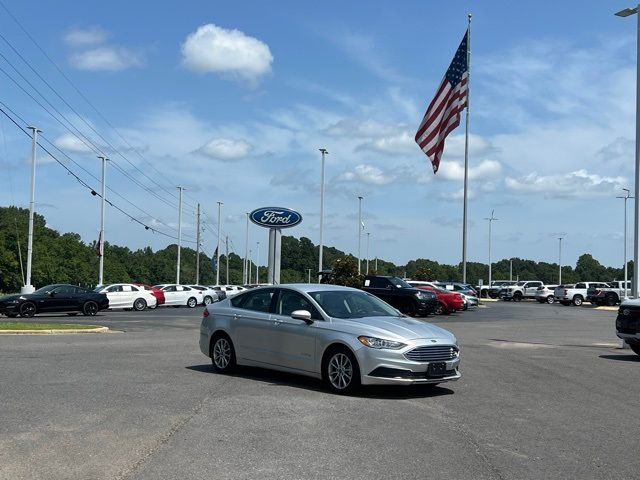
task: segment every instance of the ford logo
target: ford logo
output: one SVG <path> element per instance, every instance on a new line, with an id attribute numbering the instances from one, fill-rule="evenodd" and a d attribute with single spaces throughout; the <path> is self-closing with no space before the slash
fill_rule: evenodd
<path id="1" fill-rule="evenodd" d="M 288 208 L 276 207 L 265 207 L 254 210 L 250 214 L 250 218 L 252 222 L 260 226 L 271 228 L 288 228 L 298 225 L 302 220 L 301 214 Z"/>

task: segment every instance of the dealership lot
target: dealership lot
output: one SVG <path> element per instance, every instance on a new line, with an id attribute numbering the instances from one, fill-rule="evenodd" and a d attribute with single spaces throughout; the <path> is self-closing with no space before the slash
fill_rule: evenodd
<path id="1" fill-rule="evenodd" d="M 317 380 L 245 367 L 229 377 L 215 374 L 197 346 L 201 307 L 193 310 L 168 308 L 142 312 L 106 312 L 90 320 L 110 327 L 114 333 L 49 336 L 0 336 L 0 478 L 5 479 L 161 479 L 221 478 L 228 479 L 279 478 L 443 478 L 466 479 L 497 478 L 634 478 L 639 470 L 638 410 L 640 357 L 616 347 L 615 312 L 547 304 L 494 302 L 479 310 L 429 319 L 457 334 L 461 347 L 461 381 L 434 388 L 365 388 L 355 397 L 341 397 L 326 392 Z M 81 322 L 87 319 L 58 316 L 45 321 Z"/>

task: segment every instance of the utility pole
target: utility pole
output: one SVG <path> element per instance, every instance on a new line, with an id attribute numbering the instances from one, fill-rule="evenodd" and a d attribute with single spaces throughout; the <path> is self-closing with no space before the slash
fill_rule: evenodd
<path id="1" fill-rule="evenodd" d="M 229 253 L 228 236 L 225 237 L 226 251 L 226 284 L 229 285 Z"/>
<path id="2" fill-rule="evenodd" d="M 258 284 L 259 284 L 259 257 L 260 247 L 260 243 L 258 240 L 257 245 L 257 251 L 256 266 L 256 270 L 255 283 Z"/>
<path id="3" fill-rule="evenodd" d="M 624 298 L 627 299 L 629 290 L 628 285 L 627 245 L 627 200 L 635 198 L 630 195 L 630 190 L 626 188 L 621 189 L 626 192 L 625 196 L 620 196 L 616 197 L 624 200 L 624 231 L 623 240 L 624 262 Z"/>
<path id="4" fill-rule="evenodd" d="M 492 266 L 491 249 L 491 245 L 492 237 L 491 239 L 492 227 L 492 222 L 499 219 L 493 217 L 494 211 L 495 210 L 492 210 L 490 218 L 486 218 L 484 219 L 489 221 L 489 282 L 488 284 L 490 288 L 492 284 Z"/>
<path id="5" fill-rule="evenodd" d="M 246 225 L 245 248 L 245 252 L 243 266 L 243 284 L 248 284 L 248 267 L 249 245 L 249 217 L 250 215 L 248 211 L 246 214 Z"/>
<path id="6" fill-rule="evenodd" d="M 178 224 L 178 235 L 177 258 L 177 265 L 176 280 L 176 284 L 180 284 L 181 257 L 181 246 L 182 224 L 182 201 L 184 187 L 178 185 L 177 189 L 179 190 L 179 201 Z"/>
<path id="7" fill-rule="evenodd" d="M 249 252 L 248 263 L 248 284 L 250 285 L 253 283 L 251 282 L 252 276 L 252 270 L 251 263 L 252 255 L 252 251 L 250 248 Z"/>
<path id="8" fill-rule="evenodd" d="M 220 284 L 219 280 L 220 264 L 220 241 L 221 219 L 221 210 L 222 202 L 218 201 L 218 208 L 217 231 L 217 241 L 216 256 L 217 254 L 216 264 L 218 267 L 216 270 L 216 285 Z"/>
<path id="9" fill-rule="evenodd" d="M 106 185 L 106 162 L 109 160 L 103 156 L 97 156 L 101 161 L 102 172 L 101 189 L 101 222 L 99 240 L 99 246 L 98 244 L 100 258 L 99 259 L 99 280 L 98 284 L 101 286 L 104 285 L 104 254 L 105 232 L 104 228 L 105 220 L 105 207 Z"/>
<path id="10" fill-rule="evenodd" d="M 358 234 L 358 275 L 362 274 L 361 273 L 361 243 L 362 221 L 362 202 L 363 196 L 358 196 Z"/>
<path id="11" fill-rule="evenodd" d="M 31 283 L 33 244 L 34 215 L 35 203 L 35 182 L 36 172 L 37 134 L 42 131 L 30 125 L 28 128 L 32 131 L 32 150 L 31 155 L 32 159 L 31 170 L 31 179 L 29 213 L 28 241 L 27 260 L 27 271 L 25 284 L 21 290 L 21 293 L 31 293 L 35 290 Z"/>
<path id="12" fill-rule="evenodd" d="M 308 269 L 308 283 L 311 283 L 311 269 Z"/>
<path id="13" fill-rule="evenodd" d="M 559 243 L 559 277 L 558 284 L 562 286 L 562 241 L 563 237 L 558 237 Z"/>
<path id="14" fill-rule="evenodd" d="M 378 273 L 378 260 L 376 255 L 375 260 L 375 269 L 377 275 Z"/>
<path id="15" fill-rule="evenodd" d="M 199 283 L 200 269 L 200 214 L 201 216 L 200 207 L 200 203 L 197 203 L 197 220 L 196 225 L 197 223 L 196 242 L 196 285 L 200 284 Z"/>
<path id="16" fill-rule="evenodd" d="M 514 260 L 510 259 L 510 281 L 512 281 L 512 265 L 513 261 Z"/>
<path id="17" fill-rule="evenodd" d="M 324 205 L 324 182 L 325 160 L 325 156 L 329 152 L 324 148 L 320 148 L 321 156 L 322 157 L 321 164 L 321 173 L 320 196 L 320 235 L 319 250 L 318 283 L 320 283 L 321 276 L 320 274 L 323 270 L 323 227 Z"/>

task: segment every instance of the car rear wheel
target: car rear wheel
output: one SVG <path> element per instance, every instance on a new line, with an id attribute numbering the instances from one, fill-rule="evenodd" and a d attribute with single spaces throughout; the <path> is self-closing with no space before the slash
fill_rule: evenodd
<path id="1" fill-rule="evenodd" d="M 327 355 L 323 364 L 322 374 L 326 385 L 332 392 L 340 394 L 346 394 L 351 393 L 357 389 L 360 385 L 360 370 L 356 359 L 352 352 L 344 347 L 336 347 Z"/>
<path id="2" fill-rule="evenodd" d="M 20 316 L 26 318 L 30 318 L 34 316 L 36 312 L 36 307 L 34 303 L 32 302 L 26 302 L 21 305 L 19 310 L 20 312 Z"/>
<path id="3" fill-rule="evenodd" d="M 581 295 L 578 295 L 574 296 L 572 303 L 576 306 L 581 306 L 583 302 L 583 298 Z"/>
<path id="4" fill-rule="evenodd" d="M 137 311 L 142 311 L 146 309 L 147 307 L 147 303 L 144 299 L 140 298 L 139 298 L 134 301 L 133 305 L 133 309 Z"/>
<path id="5" fill-rule="evenodd" d="M 203 300 L 204 301 L 204 305 L 208 305 L 212 303 L 212 297 L 208 296 L 205 296 Z"/>
<path id="6" fill-rule="evenodd" d="M 97 303 L 93 301 L 87 301 L 83 306 L 82 310 L 84 315 L 87 316 L 95 316 L 98 312 L 99 308 Z"/>
<path id="7" fill-rule="evenodd" d="M 187 302 L 187 306 L 190 308 L 192 308 L 196 307 L 197 303 L 197 302 L 196 298 L 192 297 L 190 297 Z"/>
<path id="8" fill-rule="evenodd" d="M 515 292 L 513 296 L 515 302 L 516 301 L 521 301 L 523 297 L 521 292 Z"/>
<path id="9" fill-rule="evenodd" d="M 552 295 L 548 295 L 546 299 L 546 303 L 551 304 L 555 303 L 554 302 L 554 296 Z"/>
<path id="10" fill-rule="evenodd" d="M 211 349 L 211 354 L 210 354 L 213 366 L 216 371 L 220 373 L 228 373 L 234 369 L 236 365 L 235 351 L 231 339 L 225 334 L 217 334 L 213 339 Z"/>
<path id="11" fill-rule="evenodd" d="M 617 298 L 614 294 L 609 294 L 611 295 L 607 295 L 605 299 L 605 302 L 607 306 L 614 306 L 618 303 L 618 299 Z"/>

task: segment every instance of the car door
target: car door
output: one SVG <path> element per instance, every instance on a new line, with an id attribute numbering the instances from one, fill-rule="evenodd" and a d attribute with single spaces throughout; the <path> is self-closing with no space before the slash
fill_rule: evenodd
<path id="1" fill-rule="evenodd" d="M 177 285 L 169 285 L 162 288 L 165 295 L 165 305 L 171 306 L 180 304 L 180 298 L 183 292 L 177 292 Z"/>
<path id="2" fill-rule="evenodd" d="M 76 291 L 76 288 L 70 285 L 61 285 L 63 286 L 56 287 L 53 292 L 51 306 L 47 311 L 55 312 L 74 310 L 78 304 L 78 295 Z"/>
<path id="3" fill-rule="evenodd" d="M 111 285 L 106 291 L 107 296 L 109 300 L 109 308 L 122 308 L 122 289 L 123 289 L 122 285 Z"/>
<path id="4" fill-rule="evenodd" d="M 272 305 L 276 289 L 261 289 L 256 291 L 252 291 L 233 299 L 232 303 L 234 307 L 231 322 L 232 337 L 236 350 L 236 354 L 238 358 L 271 365 L 277 365 L 277 357 L 274 351 L 273 341 L 269 338 L 273 333 L 275 326 L 274 321 L 271 317 Z"/>
<path id="5" fill-rule="evenodd" d="M 300 293 L 287 289 L 280 289 L 272 317 L 274 328 L 269 337 L 270 347 L 275 353 L 277 364 L 288 368 L 310 372 L 314 372 L 315 360 L 315 353 L 317 326 L 316 322 L 324 320 L 315 307 Z M 303 320 L 291 318 L 291 313 L 297 310 L 306 310 L 310 312 L 314 322 L 309 324 Z"/>

